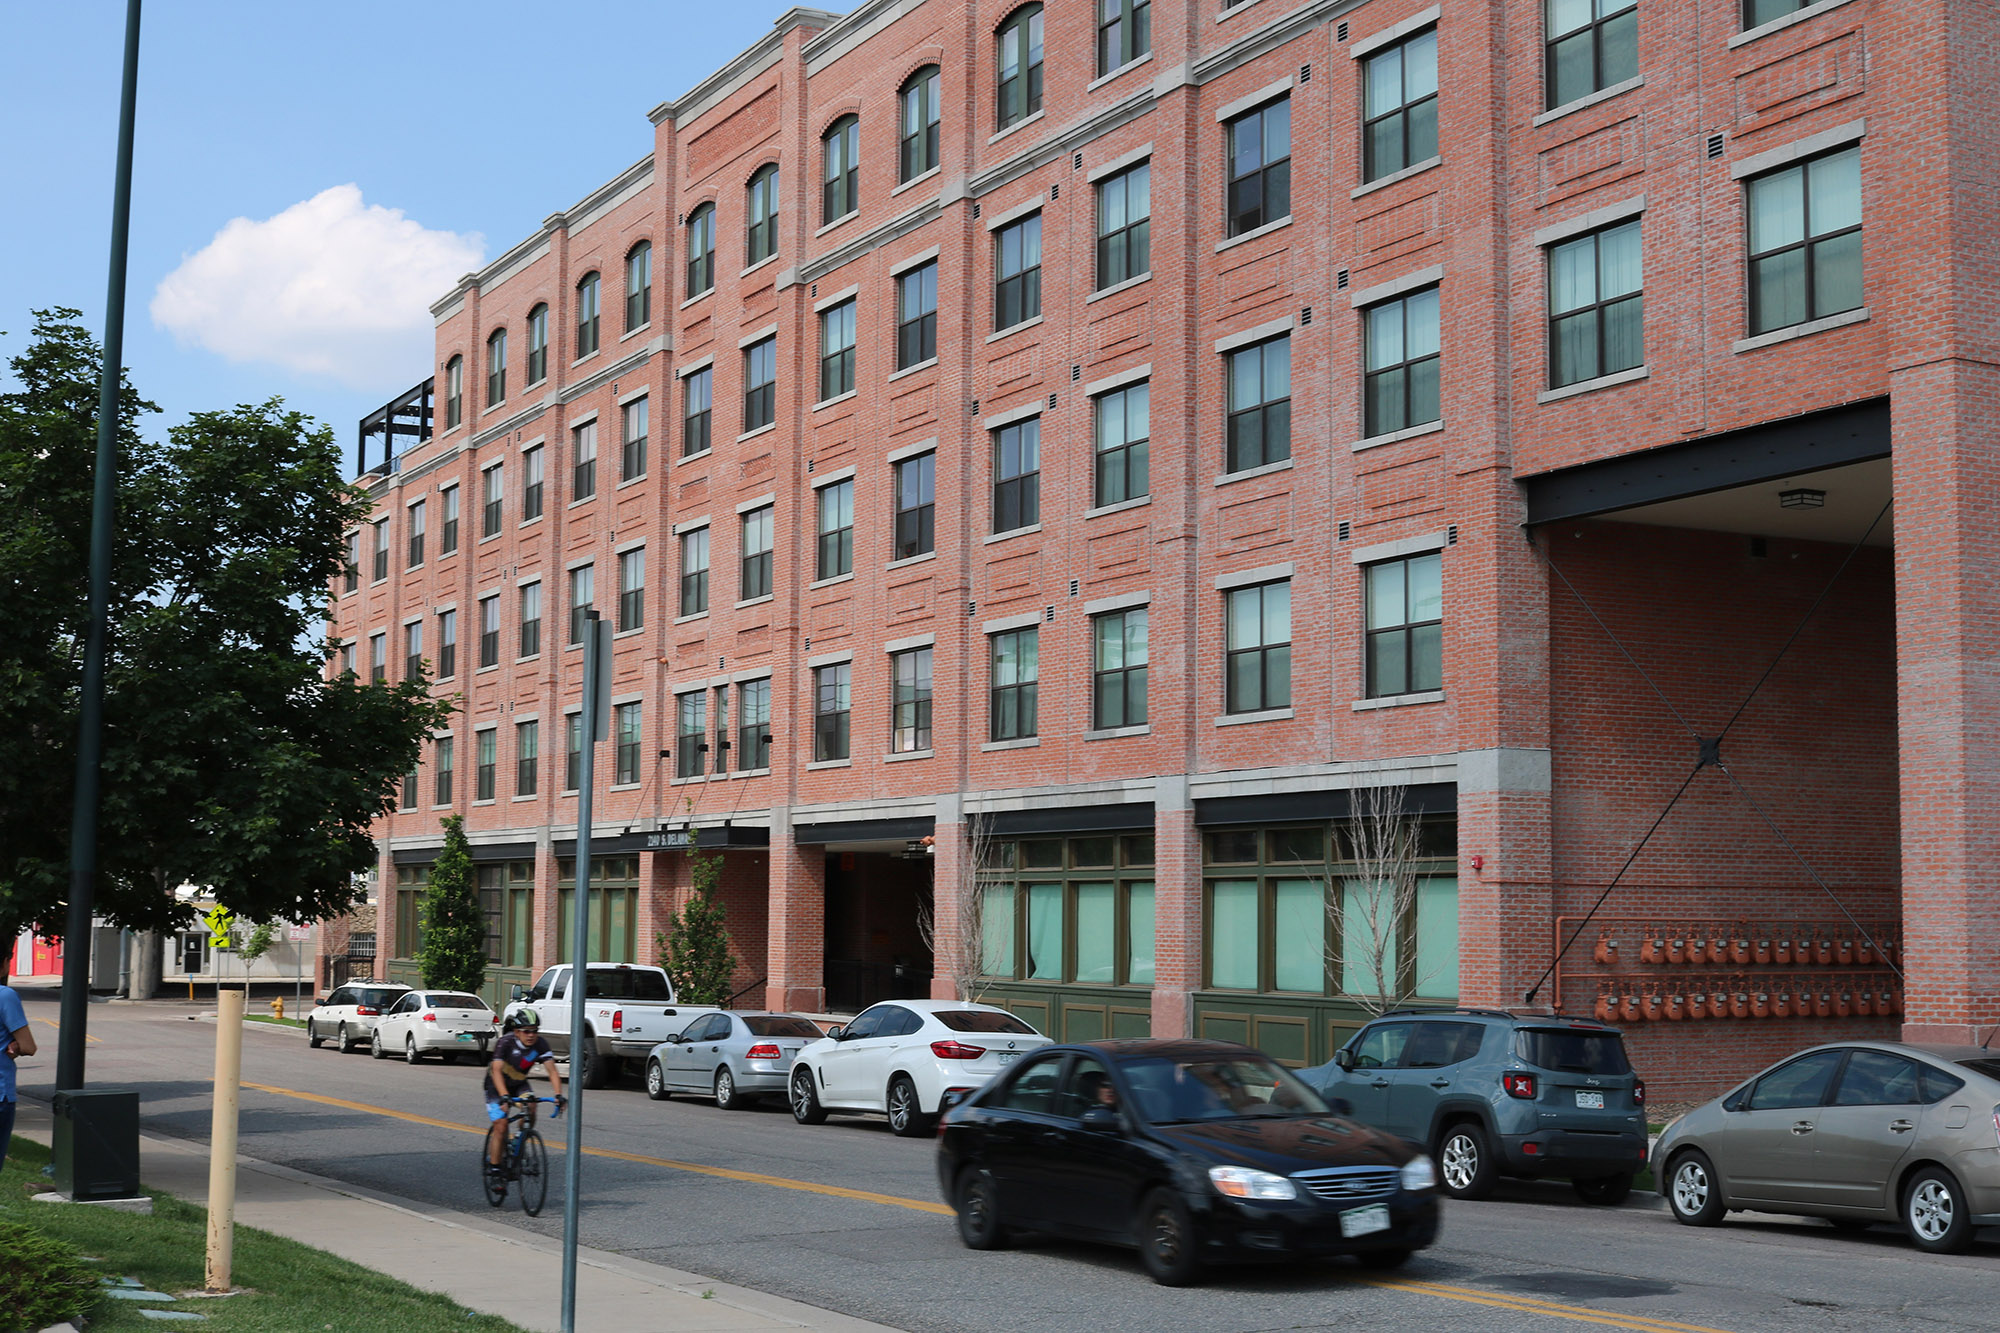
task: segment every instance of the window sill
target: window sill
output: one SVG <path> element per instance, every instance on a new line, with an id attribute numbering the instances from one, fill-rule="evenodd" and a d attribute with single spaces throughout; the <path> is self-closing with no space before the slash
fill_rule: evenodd
<path id="1" fill-rule="evenodd" d="M 936 366 L 938 362 L 938 358 L 934 356 L 925 360 L 895 371 L 887 377 L 889 383 L 899 379 Z"/>
<path id="2" fill-rule="evenodd" d="M 516 666 L 526 663 L 538 661 L 542 655 L 539 651 L 537 653 L 521 656 L 519 656 L 513 661 Z"/>
<path id="3" fill-rule="evenodd" d="M 570 367 L 573 369 L 598 356 L 601 349 L 594 348 L 593 350 L 575 359 L 570 363 Z M 543 381 L 535 381 L 539 384 Z"/>
<path id="4" fill-rule="evenodd" d="M 673 622 L 676 626 L 708 618 L 709 613 L 706 609 L 689 615 L 677 617 Z"/>
<path id="5" fill-rule="evenodd" d="M 991 135 L 986 142 L 990 146 L 1044 119 L 1046 114 L 1045 109 L 1040 109 Z"/>
<path id="6" fill-rule="evenodd" d="M 1217 487 L 1293 469 L 1294 463 L 1291 457 L 1275 462 L 1222 475 L 1215 479 L 1214 484 Z"/>
<path id="7" fill-rule="evenodd" d="M 1847 4 L 1850 0 L 1818 0 L 1818 2 L 1733 36 L 1725 43 L 1728 49 L 1734 49 Z"/>
<path id="8" fill-rule="evenodd" d="M 537 793 L 527 793 L 529 794 L 516 795 L 510 798 L 510 802 L 523 802 L 532 801 L 537 799 Z"/>
<path id="9" fill-rule="evenodd" d="M 852 766 L 852 759 L 841 759 L 809 762 L 805 767 L 807 771 L 815 771 L 839 768 L 848 768 Z"/>
<path id="10" fill-rule="evenodd" d="M 1533 118 L 1531 124 L 1538 127 L 1604 102 L 1645 85 L 1644 75 L 1640 75 L 1623 81 L 1558 107 L 1543 112 Z"/>
<path id="11" fill-rule="evenodd" d="M 368 585 L 371 590 L 386 585 L 389 581 L 386 576 L 382 578 L 372 579 Z"/>
<path id="12" fill-rule="evenodd" d="M 983 752 L 994 752 L 1039 747 L 1039 736 L 1032 736 L 1010 740 L 984 743 L 980 747 Z"/>
<path id="13" fill-rule="evenodd" d="M 739 434 L 736 438 L 736 442 L 740 443 L 776 430 L 777 426 L 775 422 L 770 423 Z"/>
<path id="14" fill-rule="evenodd" d="M 1442 702 L 1446 698 L 1443 690 L 1435 690 L 1371 699 L 1358 700 L 1351 703 L 1352 711 L 1356 712 L 1387 708 L 1393 708 Z"/>
<path id="15" fill-rule="evenodd" d="M 1237 3 L 1229 4 L 1217 13 L 1215 21 L 1219 23 L 1224 22 L 1256 5 L 1260 0 L 1237 0 Z"/>
<path id="16" fill-rule="evenodd" d="M 1643 365 L 1596 377 L 1538 393 L 1536 402 L 1540 405 L 1649 378 L 1649 367 Z"/>
<path id="17" fill-rule="evenodd" d="M 517 531 L 542 523 L 544 518 L 544 514 L 538 514 L 533 517 L 521 520 L 517 524 Z"/>
<path id="18" fill-rule="evenodd" d="M 1350 446 L 1352 452 L 1360 452 L 1433 433 L 1442 432 L 1445 424 L 1440 419 L 1393 432 L 1361 438 Z"/>
<path id="19" fill-rule="evenodd" d="M 1093 518 L 1122 512 L 1150 505 L 1150 494 L 1108 505 L 1086 509 L 1084 516 L 1087 520 Z"/>
<path id="20" fill-rule="evenodd" d="M 816 412 L 856 397 L 858 393 L 858 389 L 852 389 L 822 400 L 814 404 L 810 410 Z"/>
<path id="21" fill-rule="evenodd" d="M 589 503 L 595 500 L 597 492 L 593 491 L 590 495 L 574 499 L 565 506 L 566 510 L 572 510 L 581 505 Z"/>
<path id="22" fill-rule="evenodd" d="M 857 208 L 827 223 L 816 230 L 813 235 L 816 239 L 852 220 L 860 216 L 860 210 Z"/>
<path id="23" fill-rule="evenodd" d="M 941 166 L 935 166 L 920 174 L 892 188 L 891 197 L 892 197 L 941 175 Z"/>
<path id="24" fill-rule="evenodd" d="M 565 645 L 562 651 L 566 653 L 572 651 L 581 651 L 584 645 L 581 641 L 572 643 Z"/>
<path id="25" fill-rule="evenodd" d="M 884 567 L 888 570 L 896 570 L 936 559 L 936 552 L 932 550 L 921 554 L 891 561 Z"/>
<path id="26" fill-rule="evenodd" d="M 477 539 L 477 544 L 481 545 L 498 539 L 504 534 L 497 532 L 484 534 Z"/>
<path id="27" fill-rule="evenodd" d="M 496 663 L 491 665 L 481 666 L 475 669 L 473 675 L 481 675 L 499 670 L 499 664 Z"/>
<path id="28" fill-rule="evenodd" d="M 989 344 L 1044 323 L 1044 316 L 1038 315 L 1002 329 L 986 336 L 984 342 Z"/>
<path id="29" fill-rule="evenodd" d="M 729 775 L 732 778 L 739 779 L 769 776 L 771 772 L 770 768 L 768 766 L 749 770 L 739 770 Z"/>
<path id="30" fill-rule="evenodd" d="M 1435 155 L 1427 159 L 1360 186 L 1350 192 L 1350 199 L 1358 199 L 1366 195 L 1429 171 L 1442 164 L 1441 155 Z"/>
<path id="31" fill-rule="evenodd" d="M 501 410 L 507 406 L 507 400 L 503 400 L 489 405 L 481 410 L 480 415 L 483 416 Z"/>
<path id="32" fill-rule="evenodd" d="M 1141 724 L 1134 726 L 1094 730 L 1086 730 L 1081 738 L 1086 741 L 1096 741 L 1146 735 L 1150 734 L 1150 724 Z"/>
<path id="33" fill-rule="evenodd" d="M 634 337 L 650 331 L 652 322 L 649 320 L 625 332 L 619 339 L 621 343 Z"/>
<path id="34" fill-rule="evenodd" d="M 640 782 L 632 782 L 628 783 L 614 784 L 607 789 L 613 792 L 636 790 L 642 788 L 644 784 Z"/>
<path id="35" fill-rule="evenodd" d="M 1215 246 L 1215 253 L 1219 253 L 1267 235 L 1292 225 L 1293 219 L 1291 215 L 1287 216 L 1238 235 L 1226 239 Z"/>
<path id="36" fill-rule="evenodd" d="M 1738 340 L 1730 347 L 1733 353 L 1745 353 L 1833 329 L 1867 321 L 1870 316 L 1869 308 L 1864 306 L 1857 309 Z"/>
<path id="37" fill-rule="evenodd" d="M 855 578 L 855 574 L 852 571 L 814 581 L 808 584 L 808 590 L 819 589 L 851 581 Z"/>
<path id="38" fill-rule="evenodd" d="M 1087 85 L 1085 91 L 1092 92 L 1131 71 L 1151 62 L 1153 58 L 1152 52 L 1149 51 L 1122 65 L 1101 75 Z"/>
<path id="39" fill-rule="evenodd" d="M 1213 724 L 1217 728 L 1281 720 L 1291 720 L 1294 716 L 1294 709 L 1288 706 L 1282 708 L 1266 709 L 1233 714 L 1228 714 L 1215 718 Z"/>
<path id="40" fill-rule="evenodd" d="M 704 783 L 710 780 L 708 775 L 675 776 L 669 780 L 669 786 L 687 785 L 697 783 Z"/>
<path id="41" fill-rule="evenodd" d="M 487 798 L 485 799 L 475 799 L 471 804 L 475 807 L 496 805 L 496 798 Z"/>
<path id="42" fill-rule="evenodd" d="M 779 257 L 778 253 L 774 253 L 739 271 L 739 279 L 746 278 L 760 269 L 776 262 Z"/>
<path id="43" fill-rule="evenodd" d="M 715 288 L 711 287 L 682 301 L 677 308 L 681 310 L 685 310 L 697 302 L 712 296 Z"/>
<path id="44" fill-rule="evenodd" d="M 934 757 L 934 750 L 930 749 L 925 750 L 895 753 L 891 753 L 883 756 L 883 763 L 890 763 L 930 759 Z"/>
<path id="45" fill-rule="evenodd" d="M 772 602 L 775 598 L 775 593 L 768 593 L 752 598 L 738 601 L 734 604 L 737 609 L 752 607 Z"/>
<path id="46" fill-rule="evenodd" d="M 712 447 L 703 449 L 691 454 L 684 454 L 675 460 L 675 467 L 680 466 L 698 459 L 706 458 L 712 451 Z"/>
<path id="47" fill-rule="evenodd" d="M 644 625 L 629 629 L 615 632 L 613 636 L 613 641 L 631 638 L 644 632 Z"/>
<path id="48" fill-rule="evenodd" d="M 982 538 L 982 545 L 990 545 L 1013 538 L 1041 532 L 1043 526 L 1039 523 L 988 535 Z"/>
<path id="49" fill-rule="evenodd" d="M 621 480 L 613 489 L 621 490 L 643 482 L 647 479 L 647 473 L 641 473 L 632 477 Z"/>

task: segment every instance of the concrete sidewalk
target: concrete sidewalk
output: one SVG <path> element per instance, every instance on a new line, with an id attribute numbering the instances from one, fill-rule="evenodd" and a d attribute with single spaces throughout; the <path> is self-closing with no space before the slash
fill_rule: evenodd
<path id="1" fill-rule="evenodd" d="M 493 1314 L 540 1333 L 560 1330 L 562 1243 L 453 1211 L 370 1191 L 274 1164 L 239 1156 L 235 1220 L 339 1256 L 422 1289 L 446 1294 L 467 1309 Z M 612 1253 L 579 1247 L 576 1327 L 593 1332 L 672 1328 L 678 1333 L 753 1333 L 799 1329 L 846 1333 L 884 1330 L 888 1327 Z M 203 1145 L 141 1135 L 141 1175 L 145 1186 L 201 1206 L 206 1204 L 209 1158 Z M 14 1133 L 49 1144 L 52 1120 L 46 1103 L 22 1099 Z"/>

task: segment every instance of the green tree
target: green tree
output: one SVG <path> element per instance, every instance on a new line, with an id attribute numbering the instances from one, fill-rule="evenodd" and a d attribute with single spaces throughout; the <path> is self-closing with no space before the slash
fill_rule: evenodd
<path id="1" fill-rule="evenodd" d="M 191 914 L 172 890 L 188 881 L 209 886 L 218 900 L 248 920 L 315 920 L 344 911 L 360 894 L 353 875 L 376 861 L 371 824 L 394 808 L 398 778 L 415 764 L 422 738 L 452 712 L 419 681 L 369 687 L 350 673 L 327 679 L 326 660 L 340 644 L 319 641 L 330 584 L 345 567 L 345 535 L 368 515 L 367 495 L 344 480 L 331 431 L 274 401 L 192 416 L 159 442 L 137 431 L 139 414 L 158 410 L 127 390 L 122 397 L 107 658 L 98 912 L 131 929 L 174 929 Z M 60 931 L 67 903 L 70 815 L 87 603 L 87 571 L 100 350 L 71 309 L 37 312 L 32 342 L 10 361 L 15 387 L 0 396 L 0 605 L 8 608 L 9 634 L 0 637 L 0 939 L 26 924 Z"/>
<path id="2" fill-rule="evenodd" d="M 730 995 L 735 966 L 726 925 L 726 909 L 717 896 L 724 858 L 720 851 L 701 852 L 698 829 L 690 828 L 688 859 L 693 892 L 686 906 L 671 916 L 668 930 L 656 936 L 660 966 L 671 976 L 679 1003 L 701 1006 L 721 1005 Z"/>
<path id="3" fill-rule="evenodd" d="M 422 932 L 418 957 L 425 987 L 477 992 L 484 982 L 487 963 L 485 914 L 480 903 L 462 817 L 455 814 L 443 818 L 444 843 L 431 870 L 424 897 Z"/>
<path id="4" fill-rule="evenodd" d="M 275 930 L 273 923 L 267 921 L 257 923 L 248 931 L 241 944 L 239 952 L 241 957 L 246 963 L 255 961 L 268 952 L 274 940 Z"/>

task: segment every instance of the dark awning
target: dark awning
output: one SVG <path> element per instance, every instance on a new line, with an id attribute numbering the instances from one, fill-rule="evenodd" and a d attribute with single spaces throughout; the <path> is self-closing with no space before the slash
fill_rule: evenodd
<path id="1" fill-rule="evenodd" d="M 797 845 L 826 845 L 844 843 L 915 839 L 933 835 L 936 823 L 932 816 L 798 824 L 793 825 L 793 839 Z"/>
<path id="2" fill-rule="evenodd" d="M 1310 820 L 1342 819 L 1352 817 L 1352 792 L 1346 789 L 1196 800 L 1196 825 L 1243 824 L 1265 824 Z M 1414 784 L 1405 789 L 1405 809 L 1412 814 L 1454 813 L 1456 809 L 1456 786 L 1451 783 Z"/>
<path id="3" fill-rule="evenodd" d="M 1127 803 L 1092 805 L 1063 805 L 997 812 L 990 818 L 991 830 L 996 835 L 1042 834 L 1100 831 L 1151 830 L 1154 825 L 1154 805 L 1148 801 Z"/>

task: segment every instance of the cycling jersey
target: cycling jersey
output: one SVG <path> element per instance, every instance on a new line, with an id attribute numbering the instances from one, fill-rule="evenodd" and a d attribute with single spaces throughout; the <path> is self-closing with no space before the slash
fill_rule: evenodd
<path id="1" fill-rule="evenodd" d="M 484 1080 L 486 1099 L 493 1102 L 503 1096 L 517 1096 L 526 1090 L 530 1071 L 540 1062 L 553 1060 L 553 1054 L 545 1039 L 538 1034 L 529 1042 L 516 1033 L 505 1033 L 496 1044 L 493 1057 L 502 1067 L 506 1086 L 504 1091 L 495 1089 L 491 1064 Z"/>

